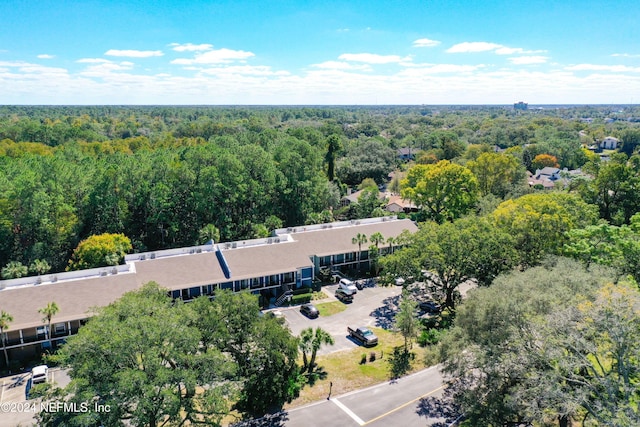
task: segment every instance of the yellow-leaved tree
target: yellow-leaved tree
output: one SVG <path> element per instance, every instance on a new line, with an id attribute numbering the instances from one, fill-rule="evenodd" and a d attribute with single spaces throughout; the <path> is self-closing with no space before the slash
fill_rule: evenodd
<path id="1" fill-rule="evenodd" d="M 73 253 L 67 269 L 68 271 L 107 266 L 120 264 L 124 257 L 124 255 L 132 250 L 131 240 L 122 233 L 118 234 L 105 233 L 98 235 L 93 235 L 80 242 Z"/>

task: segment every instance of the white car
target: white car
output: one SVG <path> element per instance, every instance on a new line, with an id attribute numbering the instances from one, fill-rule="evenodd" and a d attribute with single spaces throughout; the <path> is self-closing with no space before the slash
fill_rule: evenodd
<path id="1" fill-rule="evenodd" d="M 48 366 L 46 365 L 41 365 L 34 367 L 32 370 L 32 384 L 44 383 L 47 382 L 48 376 Z"/>
<path id="2" fill-rule="evenodd" d="M 353 295 L 357 293 L 357 288 L 355 284 L 355 283 L 348 279 L 342 279 L 340 280 L 338 288 L 341 289 Z"/>

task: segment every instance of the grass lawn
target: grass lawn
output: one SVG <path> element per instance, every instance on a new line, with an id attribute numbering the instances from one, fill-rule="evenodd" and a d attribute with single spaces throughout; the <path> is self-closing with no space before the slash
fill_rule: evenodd
<path id="1" fill-rule="evenodd" d="M 320 316 L 330 316 L 341 312 L 346 310 L 347 306 L 343 303 L 339 301 L 331 301 L 333 302 L 320 303 L 315 305 L 319 312 Z"/>
<path id="2" fill-rule="evenodd" d="M 307 385 L 302 389 L 299 397 L 290 404 L 285 405 L 285 409 L 304 405 L 319 400 L 326 399 L 329 393 L 330 382 L 334 383 L 330 392 L 335 396 L 354 390 L 362 388 L 390 380 L 390 358 L 394 347 L 404 345 L 404 340 L 402 335 L 378 328 L 371 328 L 379 339 L 379 344 L 371 348 L 360 347 L 349 350 L 337 352 L 326 355 L 318 356 L 317 361 L 318 366 L 327 374 L 325 378 L 316 381 L 313 386 Z M 425 368 L 425 358 L 434 359 L 432 352 L 429 348 L 422 348 L 414 343 L 412 350 L 415 354 L 415 359 L 412 364 L 412 372 Z M 362 355 L 366 355 L 367 363 L 361 364 Z M 375 361 L 370 361 L 370 354 L 375 352 Z"/>

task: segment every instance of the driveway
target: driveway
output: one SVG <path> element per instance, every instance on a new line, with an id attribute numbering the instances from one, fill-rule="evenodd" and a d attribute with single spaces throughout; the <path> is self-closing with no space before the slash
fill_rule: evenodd
<path id="1" fill-rule="evenodd" d="M 347 326 L 357 327 L 359 326 L 378 327 L 386 329 L 392 329 L 393 321 L 402 288 L 394 286 L 389 287 L 373 286 L 358 291 L 352 303 L 346 305 L 346 310 L 328 317 L 321 316 L 315 319 L 310 319 L 300 313 L 298 306 L 280 309 L 284 316 L 293 334 L 298 336 L 302 330 L 311 327 L 320 327 L 332 335 L 336 344 L 330 346 L 322 346 L 317 354 L 326 354 L 337 351 L 358 347 L 357 343 L 349 339 L 346 330 Z M 337 300 L 334 295 L 338 284 L 324 286 L 322 290 L 328 297 L 322 301 L 313 301 L 314 305 Z"/>
<path id="2" fill-rule="evenodd" d="M 32 426 L 35 421 L 34 416 L 40 409 L 39 401 L 31 400 L 27 400 L 27 394 L 31 386 L 31 371 L 0 378 L 0 427 Z M 55 368 L 49 370 L 47 381 L 55 383 L 60 387 L 64 387 L 69 383 L 70 379 L 65 371 Z"/>

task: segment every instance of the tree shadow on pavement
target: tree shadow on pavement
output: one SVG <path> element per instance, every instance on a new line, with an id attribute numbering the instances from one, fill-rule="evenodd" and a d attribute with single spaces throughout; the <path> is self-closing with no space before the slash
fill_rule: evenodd
<path id="1" fill-rule="evenodd" d="M 446 389 L 442 397 L 436 397 L 432 396 L 420 399 L 416 411 L 419 416 L 424 417 L 429 420 L 436 420 L 428 424 L 431 427 L 446 427 L 451 426 L 453 422 L 460 419 L 460 408 L 454 402 L 451 396 L 449 389 Z"/>
<path id="2" fill-rule="evenodd" d="M 388 330 L 393 329 L 394 317 L 398 309 L 400 299 L 399 295 L 391 297 L 385 298 L 383 301 L 383 305 L 377 308 L 369 314 L 376 319 L 376 326 Z"/>
<path id="3" fill-rule="evenodd" d="M 237 423 L 231 424 L 230 427 L 284 427 L 286 421 L 288 421 L 288 412 L 283 411 L 272 414 L 268 414 L 258 419 L 244 420 Z"/>

